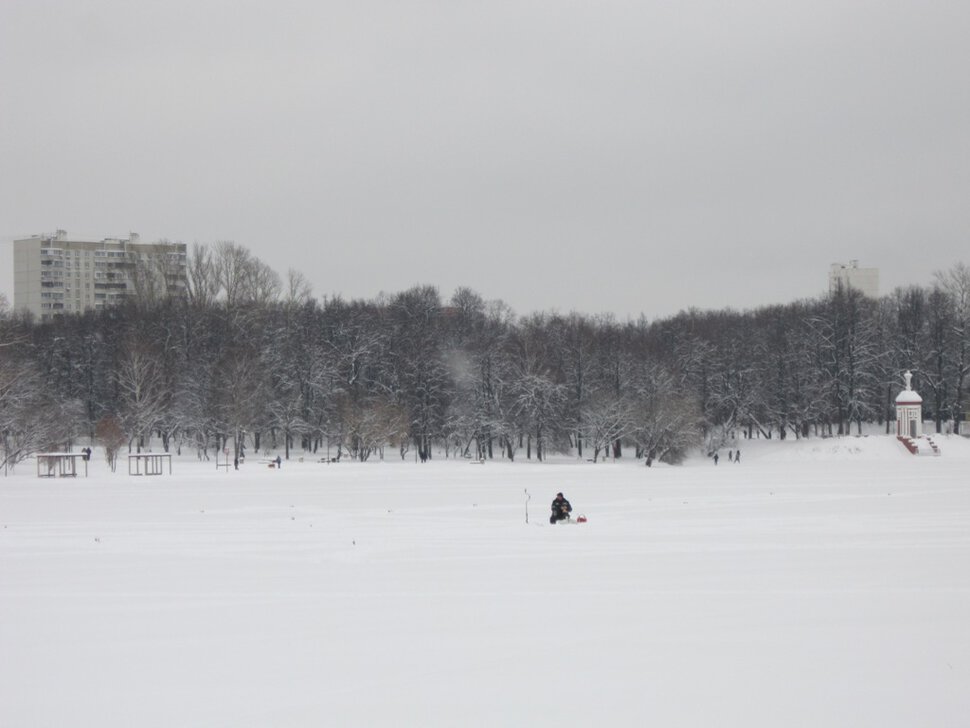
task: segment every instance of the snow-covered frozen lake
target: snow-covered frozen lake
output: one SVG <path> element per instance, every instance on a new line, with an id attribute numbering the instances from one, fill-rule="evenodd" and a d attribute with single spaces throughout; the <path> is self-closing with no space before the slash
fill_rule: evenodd
<path id="1" fill-rule="evenodd" d="M 943 458 L 916 458 L 887 436 L 744 444 L 741 464 L 697 458 L 680 467 L 611 463 L 396 462 L 334 465 L 286 462 L 278 472 L 253 461 L 230 473 L 190 456 L 175 459 L 173 476 L 139 478 L 110 473 L 96 453 L 87 480 L 37 480 L 31 461 L 0 482 L 0 725 L 5 726 L 700 726 L 966 726 L 970 712 L 970 441 L 943 438 Z M 559 489 L 590 519 L 585 525 L 549 526 L 548 504 Z"/>

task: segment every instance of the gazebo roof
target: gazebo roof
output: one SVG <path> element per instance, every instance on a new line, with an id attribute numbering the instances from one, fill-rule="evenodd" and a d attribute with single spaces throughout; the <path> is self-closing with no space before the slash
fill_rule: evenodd
<path id="1" fill-rule="evenodd" d="M 919 394 L 912 390 L 902 390 L 895 400 L 897 405 L 917 404 L 921 404 L 923 400 Z"/>

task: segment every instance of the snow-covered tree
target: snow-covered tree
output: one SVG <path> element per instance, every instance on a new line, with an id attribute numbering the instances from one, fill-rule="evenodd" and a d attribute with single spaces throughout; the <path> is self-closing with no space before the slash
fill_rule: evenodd
<path id="1" fill-rule="evenodd" d="M 951 342 L 952 350 L 950 375 L 955 433 L 960 433 L 964 415 L 968 381 L 970 377 L 970 267 L 963 263 L 958 263 L 946 271 L 936 273 L 937 284 L 948 294 L 952 306 L 951 331 Z"/>
<path id="2" fill-rule="evenodd" d="M 149 445 L 152 431 L 161 423 L 171 393 L 164 385 L 159 352 L 147 342 L 132 339 L 125 347 L 115 375 L 115 379 L 119 400 L 118 405 L 122 427 L 138 451 Z"/>
<path id="3" fill-rule="evenodd" d="M 593 461 L 597 462 L 601 454 L 610 452 L 614 443 L 627 437 L 634 430 L 634 415 L 632 402 L 607 393 L 602 393 L 591 398 L 584 408 L 580 420 L 581 429 L 589 446 L 593 451 Z"/>
<path id="4" fill-rule="evenodd" d="M 848 434 L 850 424 L 855 422 L 860 433 L 863 421 L 872 417 L 876 412 L 878 363 L 883 354 L 877 347 L 878 332 L 874 322 L 874 304 L 855 289 L 839 287 L 826 300 L 809 322 L 815 345 L 816 363 L 820 370 L 823 393 L 829 400 L 831 408 L 829 422 L 837 425 L 838 434 Z"/>
<path id="5" fill-rule="evenodd" d="M 648 468 L 657 460 L 674 464 L 681 462 L 689 451 L 701 443 L 703 435 L 703 414 L 696 398 L 679 390 L 677 378 L 661 367 L 653 367 L 649 374 L 638 386 L 637 396 L 632 408 L 630 437 L 635 445 L 638 457 L 643 457 Z"/>

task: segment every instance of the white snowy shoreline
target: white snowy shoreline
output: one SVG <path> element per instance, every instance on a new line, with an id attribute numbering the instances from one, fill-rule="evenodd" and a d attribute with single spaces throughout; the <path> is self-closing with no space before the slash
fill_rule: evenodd
<path id="1" fill-rule="evenodd" d="M 490 463 L 476 467 L 456 461 L 319 464 L 288 462 L 278 471 L 251 462 L 229 473 L 189 457 L 175 458 L 173 477 L 138 478 L 110 473 L 96 455 L 88 479 L 37 480 L 29 462 L 0 482 L 0 724 L 7 726 L 516 726 L 520 725 L 689 726 L 958 726 L 970 711 L 970 441 L 943 438 L 943 458 L 904 455 L 892 438 L 874 437 L 742 444 L 742 464 L 696 458 L 680 468 L 632 463 Z M 549 500 L 562 489 L 589 524 L 552 528 L 546 520 Z M 525 490 L 532 495 L 525 524 Z"/>

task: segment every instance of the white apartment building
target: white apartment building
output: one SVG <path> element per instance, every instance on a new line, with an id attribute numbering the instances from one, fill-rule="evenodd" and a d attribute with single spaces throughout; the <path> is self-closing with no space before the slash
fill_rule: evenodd
<path id="1" fill-rule="evenodd" d="M 29 311 L 44 321 L 58 315 L 101 309 L 116 303 L 135 293 L 159 297 L 163 295 L 184 295 L 186 286 L 186 245 L 166 243 L 142 244 L 134 233 L 127 239 L 106 238 L 100 241 L 71 240 L 63 229 L 52 235 L 38 235 L 14 241 L 14 309 Z"/>
<path id="2" fill-rule="evenodd" d="M 878 298 L 879 294 L 879 273 L 877 268 L 860 268 L 857 260 L 851 260 L 848 264 L 836 263 L 831 265 L 829 276 L 829 289 L 830 293 L 841 287 L 845 289 L 852 288 L 859 291 L 867 297 Z"/>

